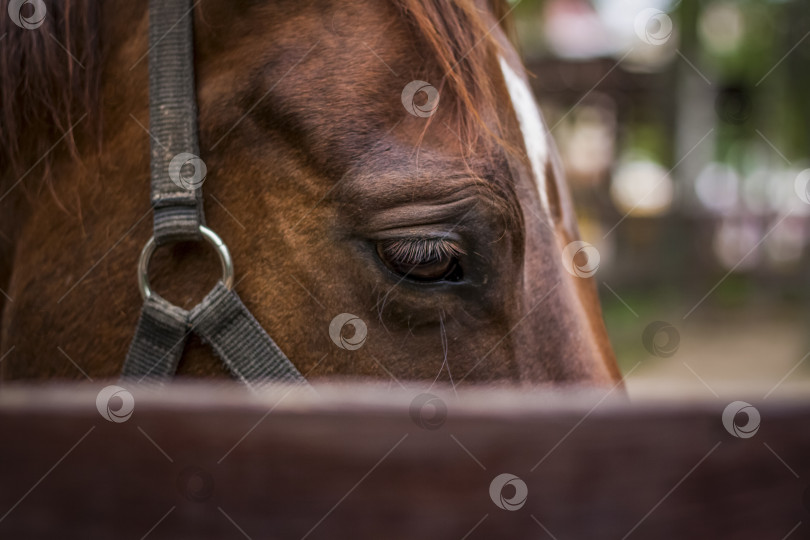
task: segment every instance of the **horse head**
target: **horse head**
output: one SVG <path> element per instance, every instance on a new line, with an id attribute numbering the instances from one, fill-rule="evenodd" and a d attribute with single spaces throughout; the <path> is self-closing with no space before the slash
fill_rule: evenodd
<path id="1" fill-rule="evenodd" d="M 590 271 L 583 271 L 575 217 L 554 145 L 533 98 L 525 71 L 503 28 L 508 6 L 497 3 L 429 0 L 267 2 L 203 0 L 193 10 L 200 149 L 207 173 L 203 180 L 207 221 L 229 245 L 236 269 L 236 288 L 254 315 L 303 374 L 311 378 L 326 375 L 459 381 L 513 381 L 610 385 L 619 380 Z M 21 142 L 15 157 L 45 178 L 46 191 L 6 167 L 0 190 L 16 218 L 1 222 L 14 255 L 4 284 L 10 299 L 4 305 L 2 345 L 15 350 L 3 364 L 5 377 L 82 376 L 56 349 L 94 376 L 116 376 L 141 305 L 133 277 L 138 251 L 149 236 L 147 33 L 146 2 L 92 5 L 67 1 L 37 30 L 12 29 L 7 40 L 25 40 L 19 50 L 3 52 L 31 65 L 47 61 L 36 52 L 46 47 L 66 79 L 65 100 L 48 91 L 53 70 L 38 93 L 13 96 L 18 100 L 55 100 L 30 121 L 25 139 L 43 139 L 56 146 L 44 161 Z M 153 287 L 179 306 L 191 307 L 214 281 L 213 255 L 202 244 L 161 247 L 152 267 Z M 205 347 L 191 344 L 181 364 L 180 374 L 215 375 L 223 368 Z M 97 98 L 88 103 L 86 90 L 100 80 Z M 20 110 L 36 109 L 37 103 L 17 103 Z M 56 39 L 75 59 L 54 47 Z M 99 39 L 73 42 L 92 33 Z"/>

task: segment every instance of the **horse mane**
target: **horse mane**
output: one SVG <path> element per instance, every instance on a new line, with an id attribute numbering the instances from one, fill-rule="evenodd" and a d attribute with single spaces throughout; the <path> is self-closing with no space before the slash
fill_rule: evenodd
<path id="1" fill-rule="evenodd" d="M 490 71 L 493 52 L 498 48 L 492 34 L 494 27 L 486 27 L 479 12 L 481 8 L 475 0 L 458 0 L 450 3 L 445 0 L 395 0 L 417 34 L 428 47 L 444 76 L 439 91 L 447 91 L 456 98 L 458 126 L 458 135 L 469 149 L 475 146 L 478 135 L 482 132 L 492 135 L 503 145 L 502 139 L 484 122 L 479 104 L 496 102 L 496 93 Z M 507 34 L 511 34 L 506 0 L 490 0 L 488 4 L 498 23 Z M 496 125 L 494 131 L 499 131 L 500 126 Z"/>
<path id="2" fill-rule="evenodd" d="M 8 14 L 8 4 L 14 0 L 0 0 L 0 178 L 17 177 L 40 163 L 44 165 L 46 178 L 52 152 L 58 154 L 57 142 L 61 140 L 71 155 L 77 157 L 76 132 L 92 133 L 98 129 L 101 59 L 99 40 L 99 2 L 92 0 L 63 0 L 47 3 L 47 12 L 43 22 L 38 28 L 26 29 L 19 27 Z M 0 179 L 0 198 L 6 194 Z M 31 6 L 22 4 L 23 16 Z M 81 119 L 80 124 L 75 131 L 70 128 Z M 30 163 L 30 156 L 35 156 L 37 163 Z"/>
<path id="3" fill-rule="evenodd" d="M 9 0 L 0 0 L 0 198 L 5 194 L 4 180 L 16 181 L 17 176 L 31 172 L 26 168 L 42 164 L 46 179 L 54 153 L 58 155 L 66 149 L 73 158 L 78 159 L 77 140 L 80 134 L 100 140 L 100 84 L 102 64 L 100 38 L 100 8 L 97 0 L 65 0 L 47 3 L 47 14 L 41 26 L 34 29 L 19 28 L 7 14 Z M 491 35 L 492 29 L 484 26 L 475 0 L 391 0 L 431 52 L 445 76 L 440 88 L 456 97 L 458 133 L 469 149 L 474 145 L 481 126 L 489 132 L 479 110 L 479 104 L 494 102 L 495 94 L 488 68 L 494 40 Z M 506 0 L 489 0 L 490 8 L 503 27 L 508 13 Z M 32 166 L 30 157 L 35 156 L 37 160 Z M 65 146 L 56 147 L 61 140 Z"/>

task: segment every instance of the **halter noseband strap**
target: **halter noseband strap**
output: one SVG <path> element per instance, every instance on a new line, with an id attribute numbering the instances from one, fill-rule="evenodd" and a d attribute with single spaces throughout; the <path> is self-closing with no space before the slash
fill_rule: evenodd
<path id="1" fill-rule="evenodd" d="M 280 382 L 306 384 L 306 380 L 260 325 L 233 290 L 233 268 L 227 247 L 216 234 L 205 226 L 201 186 L 205 176 L 205 165 L 199 158 L 193 51 L 192 0 L 149 0 L 149 98 L 151 142 L 151 200 L 154 211 L 154 235 L 144 247 L 139 264 L 139 283 L 144 302 L 135 333 L 122 370 L 122 378 L 129 380 L 163 382 L 174 376 L 188 336 L 192 331 L 212 347 L 236 378 L 253 388 L 269 383 Z M 154 250 L 161 245 L 190 240 L 207 240 L 219 253 L 224 276 L 203 300 L 190 311 L 175 306 L 150 290 L 148 276 L 149 261 Z M 195 169 L 190 182 L 181 169 L 189 164 Z"/>

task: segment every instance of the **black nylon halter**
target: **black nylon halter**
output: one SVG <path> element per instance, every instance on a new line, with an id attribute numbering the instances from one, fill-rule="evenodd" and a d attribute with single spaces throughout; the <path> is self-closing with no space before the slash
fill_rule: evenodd
<path id="1" fill-rule="evenodd" d="M 139 276 L 144 305 L 122 371 L 125 380 L 164 382 L 174 376 L 188 336 L 193 332 L 209 345 L 237 378 L 253 389 L 268 383 L 306 383 L 305 379 L 255 319 L 232 288 L 232 266 L 227 248 L 215 233 L 205 226 L 201 188 L 205 167 L 199 156 L 193 49 L 193 20 L 191 0 L 149 0 L 149 99 L 151 143 L 151 200 L 154 211 L 154 235 L 144 248 L 139 265 Z M 223 266 L 223 278 L 197 306 L 188 311 L 171 304 L 151 291 L 148 282 L 149 259 L 156 247 L 180 241 L 208 240 L 217 250 Z M 194 171 L 191 181 L 181 168 L 192 164 Z"/>

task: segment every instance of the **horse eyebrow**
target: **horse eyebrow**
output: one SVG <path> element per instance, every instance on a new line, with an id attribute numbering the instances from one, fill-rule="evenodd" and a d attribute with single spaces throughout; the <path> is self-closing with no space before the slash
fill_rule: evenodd
<path id="1" fill-rule="evenodd" d="M 446 156 L 437 155 L 429 161 L 417 165 L 408 158 L 410 152 L 401 153 L 398 159 L 387 152 L 375 156 L 371 155 L 354 169 L 349 171 L 335 183 L 336 189 L 329 195 L 361 229 L 383 230 L 392 227 L 416 227 L 424 225 L 454 222 L 482 205 L 492 208 L 507 223 L 518 223 L 522 220 L 516 193 L 513 188 L 514 180 L 505 156 L 471 163 L 470 169 L 462 169 L 460 157 L 448 162 Z"/>

